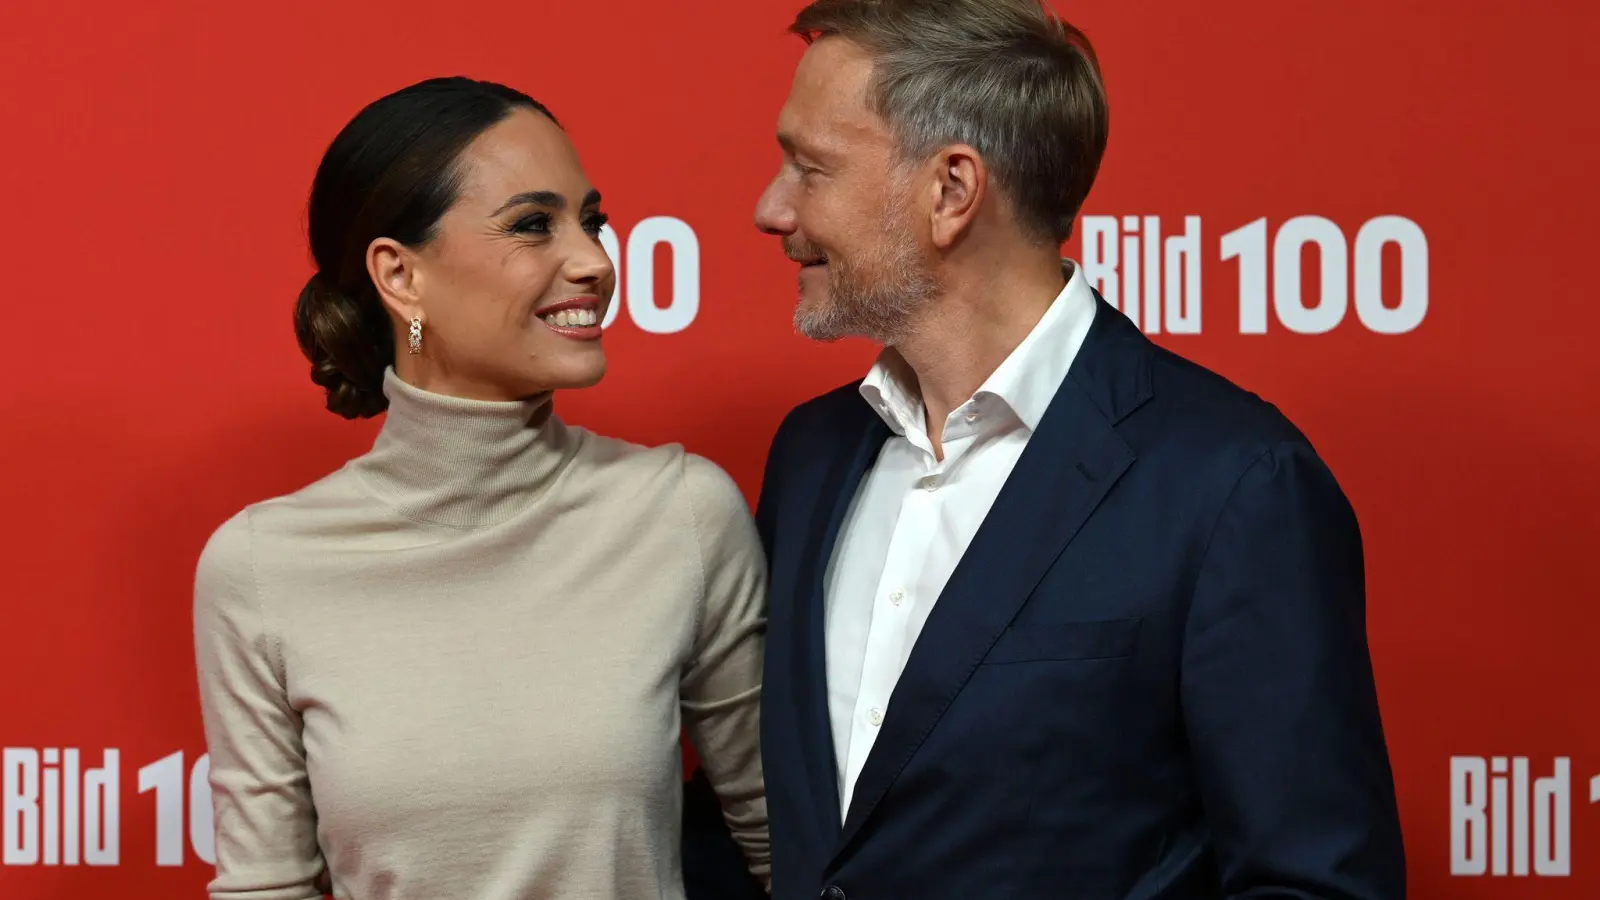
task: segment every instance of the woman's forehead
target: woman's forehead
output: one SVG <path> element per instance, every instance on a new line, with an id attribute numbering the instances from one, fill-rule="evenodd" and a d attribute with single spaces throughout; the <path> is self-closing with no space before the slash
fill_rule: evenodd
<path id="1" fill-rule="evenodd" d="M 547 118 L 533 111 L 519 109 L 506 119 L 487 130 L 469 145 L 462 154 L 460 200 L 468 204 L 498 209 L 513 195 L 541 191 L 557 193 L 576 205 L 591 189 L 574 148 L 564 132 Z"/>

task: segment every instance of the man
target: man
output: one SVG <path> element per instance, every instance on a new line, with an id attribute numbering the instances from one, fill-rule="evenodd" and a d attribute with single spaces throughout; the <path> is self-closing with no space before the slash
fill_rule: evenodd
<path id="1" fill-rule="evenodd" d="M 819 341 L 862 335 L 886 346 L 866 378 L 802 405 L 786 418 L 773 442 L 757 516 L 770 558 L 772 587 L 762 729 L 776 900 L 1355 898 L 1403 898 L 1405 871 L 1396 803 L 1365 634 L 1362 545 L 1352 508 L 1307 439 L 1269 403 L 1156 346 L 1088 287 L 1079 268 L 1059 253 L 1096 174 L 1107 139 L 1107 104 L 1092 51 L 1081 34 L 1027 0 L 820 0 L 803 10 L 791 30 L 810 41 L 777 122 L 784 164 L 760 200 L 755 219 L 800 266 L 797 327 Z"/>

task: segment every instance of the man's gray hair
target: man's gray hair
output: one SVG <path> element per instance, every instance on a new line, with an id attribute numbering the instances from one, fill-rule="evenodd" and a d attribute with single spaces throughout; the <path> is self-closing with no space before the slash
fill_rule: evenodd
<path id="1" fill-rule="evenodd" d="M 816 0 L 800 12 L 789 30 L 810 42 L 835 35 L 864 47 L 875 58 L 868 102 L 896 136 L 902 159 L 917 163 L 948 144 L 964 143 L 978 150 L 1001 192 L 1010 200 L 1023 233 L 1040 242 L 1064 243 L 1095 179 L 1107 143 L 1109 113 L 1105 90 L 1092 46 L 1082 32 L 1052 14 L 1039 0 Z"/>

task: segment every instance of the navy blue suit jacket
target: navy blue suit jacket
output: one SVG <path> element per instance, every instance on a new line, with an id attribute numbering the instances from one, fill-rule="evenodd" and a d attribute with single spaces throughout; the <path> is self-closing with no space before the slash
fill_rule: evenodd
<path id="1" fill-rule="evenodd" d="M 803 405 L 787 416 L 773 442 L 757 512 L 772 583 L 761 739 L 772 843 L 775 900 L 1056 900 L 1204 900 L 1208 898 L 1403 898 L 1405 869 L 1395 796 L 1366 639 L 1363 554 L 1356 517 L 1333 476 L 1301 433 L 1270 404 L 1152 343 L 1099 297 L 1090 334 L 1010 477 L 939 598 L 908 660 L 842 822 L 825 686 L 822 583 L 847 506 L 890 432 L 851 384 Z"/>

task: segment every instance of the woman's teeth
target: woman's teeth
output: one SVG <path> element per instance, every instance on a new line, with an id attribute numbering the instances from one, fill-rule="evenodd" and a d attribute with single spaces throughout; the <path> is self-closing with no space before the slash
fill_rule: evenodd
<path id="1" fill-rule="evenodd" d="M 596 311 L 591 309 L 572 309 L 539 316 L 542 321 L 557 327 L 582 327 L 593 326 L 598 323 L 598 315 Z"/>

